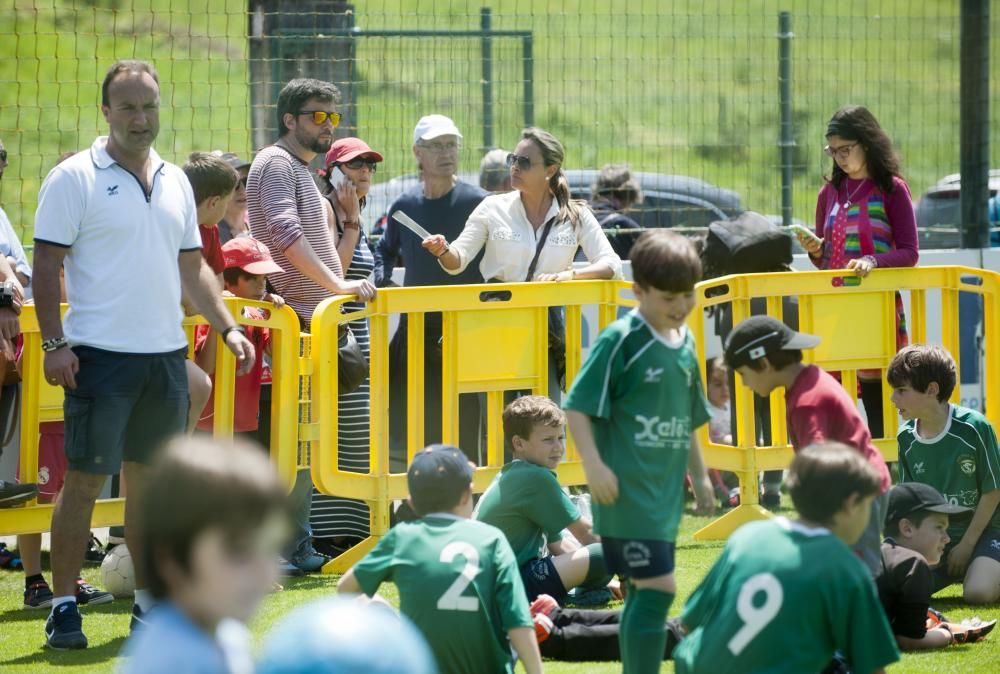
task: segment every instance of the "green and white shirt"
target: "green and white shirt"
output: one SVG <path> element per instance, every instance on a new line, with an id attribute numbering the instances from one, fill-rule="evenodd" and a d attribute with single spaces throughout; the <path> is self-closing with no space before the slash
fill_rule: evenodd
<path id="1" fill-rule="evenodd" d="M 413 522 L 396 524 L 353 569 L 364 594 L 373 596 L 382 582 L 394 582 L 398 589 L 401 610 L 422 632 L 429 644 L 442 674 L 479 674 L 483 672 L 513 672 L 512 654 L 507 635 L 509 629 L 533 626 L 525 593 L 513 553 L 503 534 L 492 526 L 444 513 L 433 513 Z"/>
<path id="2" fill-rule="evenodd" d="M 897 435 L 901 482 L 918 482 L 930 485 L 937 489 L 950 503 L 976 509 L 982 495 L 1000 488 L 1000 451 L 994 429 L 982 414 L 976 411 L 951 404 L 948 419 L 943 430 L 936 437 L 924 438 L 917 433 L 917 420 L 910 420 L 901 427 Z M 948 532 L 952 540 L 957 543 L 965 533 L 970 521 L 970 517 L 951 517 Z M 1000 529 L 1000 508 L 994 514 L 988 526 Z"/>
<path id="3" fill-rule="evenodd" d="M 514 552 L 519 566 L 529 561 L 542 558 L 549 555 L 547 548 L 548 543 L 561 540 L 561 531 L 581 517 L 579 511 L 559 484 L 555 473 L 547 468 L 522 460 L 515 460 L 502 468 L 481 498 L 474 514 L 474 518 L 498 528 L 504 533 Z"/>
<path id="4" fill-rule="evenodd" d="M 837 650 L 843 653 L 855 673 L 869 673 L 896 661 L 901 657 L 869 572 L 842 541 L 823 528 L 811 528 L 780 517 L 773 520 L 749 523 L 736 531 L 730 538 L 722 554 L 686 604 L 680 617 L 690 632 L 672 653 L 677 673 L 765 672 L 794 674 L 823 671 Z"/>
<path id="5" fill-rule="evenodd" d="M 684 327 L 679 343 L 671 344 L 649 325 L 636 309 L 607 327 L 597 339 L 569 392 L 564 407 L 591 416 L 595 441 L 602 459 L 619 480 L 619 497 L 613 505 L 593 505 L 595 533 L 608 537 L 671 541 L 676 539 L 684 498 L 684 485 L 692 432 L 710 420 L 710 414 L 703 390 L 693 338 Z"/>

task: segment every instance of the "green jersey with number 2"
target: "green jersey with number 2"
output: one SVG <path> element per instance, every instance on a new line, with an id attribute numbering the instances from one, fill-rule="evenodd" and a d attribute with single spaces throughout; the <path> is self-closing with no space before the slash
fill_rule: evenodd
<path id="1" fill-rule="evenodd" d="M 693 430 L 708 422 L 710 414 L 703 390 L 693 338 L 685 328 L 678 343 L 670 344 L 650 326 L 636 309 L 608 326 L 596 340 L 566 399 L 565 408 L 585 414 L 591 418 L 595 443 L 602 459 L 619 480 L 619 495 L 614 504 L 593 504 L 595 533 L 607 537 L 675 541 L 683 508 L 684 484 Z"/>
<path id="2" fill-rule="evenodd" d="M 533 626 L 525 593 L 512 550 L 503 534 L 493 526 L 437 512 L 410 523 L 401 523 L 392 528 L 373 550 L 354 567 L 356 577 L 363 591 L 371 597 L 382 582 L 391 581 L 398 587 L 401 612 L 413 621 L 428 641 L 442 674 L 477 674 L 481 672 L 513 672 L 511 651 L 506 632 L 512 628 Z"/>
<path id="3" fill-rule="evenodd" d="M 845 544 L 824 528 L 813 529 L 783 518 L 744 525 L 731 536 L 721 556 L 686 604 L 680 617 L 690 632 L 673 653 L 677 673 L 755 672 L 794 673 L 822 671 L 838 651 L 844 655 L 856 674 L 868 674 L 899 659 L 899 651 L 868 571 Z"/>

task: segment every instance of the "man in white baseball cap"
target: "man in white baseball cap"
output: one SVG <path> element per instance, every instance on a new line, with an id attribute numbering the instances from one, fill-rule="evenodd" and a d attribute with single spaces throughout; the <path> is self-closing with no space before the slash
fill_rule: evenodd
<path id="1" fill-rule="evenodd" d="M 431 114 L 423 117 L 419 120 L 414 130 L 414 145 L 419 145 L 421 141 L 429 141 L 442 136 L 455 136 L 461 140 L 462 135 L 452 119 L 444 115 L 436 114 Z"/>

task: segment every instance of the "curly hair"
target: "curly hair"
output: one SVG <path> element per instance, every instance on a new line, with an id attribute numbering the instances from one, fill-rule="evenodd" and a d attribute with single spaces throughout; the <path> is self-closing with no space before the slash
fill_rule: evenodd
<path id="1" fill-rule="evenodd" d="M 893 190 L 893 177 L 901 177 L 899 158 L 892 145 L 891 140 L 872 113 L 865 107 L 858 105 L 851 105 L 840 108 L 833 116 L 828 123 L 826 138 L 836 135 L 846 140 L 855 141 L 861 144 L 866 154 L 867 165 L 870 176 L 883 193 L 888 194 Z M 847 176 L 834 159 L 829 180 L 838 190 Z"/>

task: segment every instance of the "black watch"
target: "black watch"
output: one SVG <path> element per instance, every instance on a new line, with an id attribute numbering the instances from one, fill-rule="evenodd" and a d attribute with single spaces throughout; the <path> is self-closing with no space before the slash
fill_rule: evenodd
<path id="1" fill-rule="evenodd" d="M 223 341 L 225 341 L 229 333 L 233 331 L 237 331 L 241 333 L 245 336 L 246 334 L 246 330 L 244 326 L 240 325 L 233 325 L 223 330 L 221 334 Z"/>

